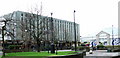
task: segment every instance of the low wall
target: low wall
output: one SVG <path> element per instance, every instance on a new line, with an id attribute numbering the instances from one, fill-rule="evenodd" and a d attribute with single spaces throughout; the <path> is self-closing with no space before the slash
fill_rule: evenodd
<path id="1" fill-rule="evenodd" d="M 86 52 L 82 52 L 74 55 L 70 55 L 58 56 L 53 56 L 47 58 L 83 58 L 86 54 Z"/>

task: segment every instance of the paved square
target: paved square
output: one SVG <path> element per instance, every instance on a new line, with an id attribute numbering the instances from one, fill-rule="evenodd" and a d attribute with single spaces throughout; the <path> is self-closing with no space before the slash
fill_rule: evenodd
<path id="1" fill-rule="evenodd" d="M 111 57 L 120 55 L 120 52 L 107 52 L 107 50 L 96 50 L 95 52 L 94 50 L 92 54 L 89 54 L 89 52 L 86 52 L 86 56 L 83 58 L 107 58 L 105 57 L 110 58 Z"/>

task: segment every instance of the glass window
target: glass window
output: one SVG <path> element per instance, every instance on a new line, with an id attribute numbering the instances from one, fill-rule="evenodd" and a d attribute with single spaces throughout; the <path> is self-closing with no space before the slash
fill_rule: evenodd
<path id="1" fill-rule="evenodd" d="M 26 12 L 25 17 L 29 17 L 28 16 Z"/>
<path id="2" fill-rule="evenodd" d="M 23 16 L 23 13 L 20 15 Z"/>
<path id="3" fill-rule="evenodd" d="M 0 29 L 0 34 L 2 34 L 2 29 Z"/>

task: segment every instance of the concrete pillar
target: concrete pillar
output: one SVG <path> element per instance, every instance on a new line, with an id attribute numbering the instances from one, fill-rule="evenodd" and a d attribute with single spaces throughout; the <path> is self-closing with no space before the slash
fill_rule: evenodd
<path id="1" fill-rule="evenodd" d="M 99 35 L 96 35 L 96 40 L 98 46 L 99 44 Z"/>
<path id="2" fill-rule="evenodd" d="M 110 35 L 107 35 L 107 45 L 110 45 Z"/>

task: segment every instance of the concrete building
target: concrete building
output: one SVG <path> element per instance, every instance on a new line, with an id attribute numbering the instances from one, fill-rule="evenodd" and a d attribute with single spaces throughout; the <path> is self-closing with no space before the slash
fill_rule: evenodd
<path id="1" fill-rule="evenodd" d="M 67 41 L 71 42 L 74 41 L 74 22 L 67 21 L 54 18 L 45 16 L 43 16 L 31 13 L 19 11 L 15 11 L 15 12 L 5 15 L 3 17 L 8 20 L 12 20 L 8 22 L 7 23 L 7 32 L 10 32 L 11 34 L 10 39 L 17 40 L 27 40 L 32 39 L 39 38 L 40 41 L 53 41 L 51 40 L 58 41 Z M 76 23 L 75 26 L 76 24 L 76 37 L 77 41 L 81 41 L 80 40 L 79 24 Z"/>
<path id="2" fill-rule="evenodd" d="M 82 37 L 81 40 L 82 44 L 84 42 L 93 42 L 94 41 L 96 45 L 99 45 L 99 41 L 100 42 L 104 45 L 113 45 L 114 42 L 114 45 L 120 45 L 120 37 L 119 39 L 117 34 L 113 36 L 113 37 L 112 39 L 112 34 L 109 33 L 111 32 L 100 31 L 100 32 L 95 35 L 97 36 L 86 37 Z"/>

